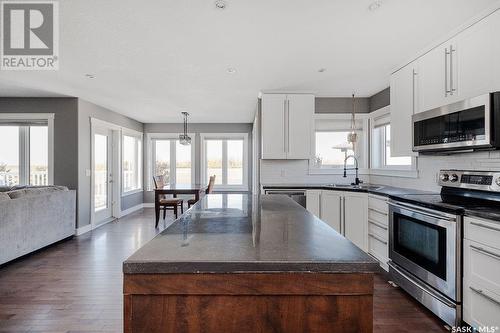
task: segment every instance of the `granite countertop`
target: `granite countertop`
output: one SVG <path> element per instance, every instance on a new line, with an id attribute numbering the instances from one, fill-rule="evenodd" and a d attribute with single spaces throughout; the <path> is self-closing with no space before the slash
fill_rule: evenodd
<path id="1" fill-rule="evenodd" d="M 395 200 L 418 204 L 428 208 L 441 210 L 447 212 L 461 214 L 467 216 L 479 217 L 500 223 L 500 207 L 486 206 L 475 206 L 471 207 L 468 205 L 452 205 L 441 202 L 440 194 L 435 192 L 431 192 L 413 189 L 393 187 L 384 185 L 370 184 L 361 184 L 361 187 L 333 184 L 269 184 L 263 185 L 263 189 L 318 189 L 342 191 L 346 191 L 365 192 L 388 197 Z"/>
<path id="2" fill-rule="evenodd" d="M 394 187 L 392 186 L 364 183 L 359 186 L 340 184 L 301 184 L 297 183 L 295 184 L 268 184 L 261 186 L 265 189 L 313 189 L 335 190 L 342 191 L 365 192 L 388 197 L 391 196 L 414 194 L 430 194 L 435 192 L 424 191 L 413 189 Z"/>
<path id="3" fill-rule="evenodd" d="M 123 263 L 124 274 L 159 273 L 231 273 L 254 272 L 313 272 L 346 273 L 363 272 L 370 273 L 378 271 L 378 263 L 348 240 L 289 198 L 284 196 L 255 196 L 240 194 L 213 194 L 207 195 L 170 226 L 141 248 Z"/>

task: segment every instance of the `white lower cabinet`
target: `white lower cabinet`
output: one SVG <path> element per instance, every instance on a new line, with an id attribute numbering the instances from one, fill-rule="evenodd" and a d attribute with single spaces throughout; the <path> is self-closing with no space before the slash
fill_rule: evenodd
<path id="1" fill-rule="evenodd" d="M 368 222 L 367 218 L 368 214 L 368 195 L 365 193 L 345 192 L 343 199 L 343 206 L 342 208 L 344 217 L 343 222 L 343 229 L 345 237 L 353 242 L 357 246 L 366 252 L 368 252 Z"/>
<path id="2" fill-rule="evenodd" d="M 388 271 L 388 267 L 387 262 L 389 261 L 388 248 L 388 237 L 389 239 L 388 230 L 389 223 L 388 218 L 388 202 L 387 198 L 370 194 L 368 201 L 368 224 L 369 228 L 368 231 L 369 253 L 380 262 L 381 267 Z"/>
<path id="3" fill-rule="evenodd" d="M 474 327 L 490 326 L 500 326 L 500 223 L 481 219 L 466 217 L 464 223 L 464 256 L 463 260 L 464 266 L 463 289 L 463 320 Z"/>
<path id="4" fill-rule="evenodd" d="M 320 218 L 338 232 L 344 234 L 342 227 L 342 210 L 343 194 L 342 192 L 328 191 L 324 191 L 321 193 Z"/>
<path id="5" fill-rule="evenodd" d="M 338 232 L 342 234 L 360 248 L 368 253 L 368 194 L 362 193 L 343 191 L 334 191 L 326 190 L 320 191 L 312 190 L 306 192 L 306 208 L 312 213 L 329 225 Z"/>
<path id="6" fill-rule="evenodd" d="M 320 218 L 321 214 L 320 215 L 320 210 L 321 190 L 307 190 L 306 193 L 306 209 L 311 213 L 317 217 Z"/>

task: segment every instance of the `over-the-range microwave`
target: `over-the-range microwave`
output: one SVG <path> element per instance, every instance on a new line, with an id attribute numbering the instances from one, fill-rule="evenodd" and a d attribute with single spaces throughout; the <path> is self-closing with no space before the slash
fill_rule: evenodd
<path id="1" fill-rule="evenodd" d="M 479 96 L 420 113 L 413 115 L 413 151 L 425 153 L 488 149 L 500 149 L 500 92 L 496 92 Z"/>

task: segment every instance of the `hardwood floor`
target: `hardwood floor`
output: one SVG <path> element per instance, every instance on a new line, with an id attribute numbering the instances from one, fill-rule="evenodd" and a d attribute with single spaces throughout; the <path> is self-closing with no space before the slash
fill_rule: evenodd
<path id="1" fill-rule="evenodd" d="M 154 209 L 145 209 L 86 234 L 58 244 L 0 268 L 0 332 L 122 332 L 122 262 L 137 249 L 156 235 L 158 231 L 154 229 Z M 374 311 L 374 332 L 380 333 L 431 332 L 446 332 L 440 322 L 424 308 L 401 291 L 390 286 L 382 275 L 378 275 L 375 280 Z M 161 230 L 172 222 L 172 217 L 168 215 L 165 223 L 160 222 Z"/>

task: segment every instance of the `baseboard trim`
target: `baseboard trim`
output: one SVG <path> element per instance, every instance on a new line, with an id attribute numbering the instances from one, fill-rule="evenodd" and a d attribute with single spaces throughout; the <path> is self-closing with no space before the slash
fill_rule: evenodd
<path id="1" fill-rule="evenodd" d="M 120 214 L 119 218 L 121 218 L 132 213 L 137 211 L 143 209 L 143 204 L 139 204 L 139 205 L 134 206 L 125 210 L 121 211 Z"/>
<path id="2" fill-rule="evenodd" d="M 133 207 L 127 209 L 120 212 L 120 216 L 118 217 L 112 217 L 107 220 L 104 222 L 94 226 L 91 224 L 86 225 L 82 227 L 76 229 L 75 234 L 77 236 L 79 236 L 98 228 L 110 222 L 114 221 L 118 218 L 121 218 L 132 213 L 141 209 L 144 207 L 144 204 L 140 204 Z"/>
<path id="3" fill-rule="evenodd" d="M 76 229 L 75 235 L 78 236 L 79 236 L 88 232 L 92 230 L 92 226 L 93 225 L 89 224 L 82 227 Z"/>
<path id="4" fill-rule="evenodd" d="M 155 206 L 155 204 L 153 203 L 143 203 L 143 207 L 146 208 L 154 208 Z"/>

